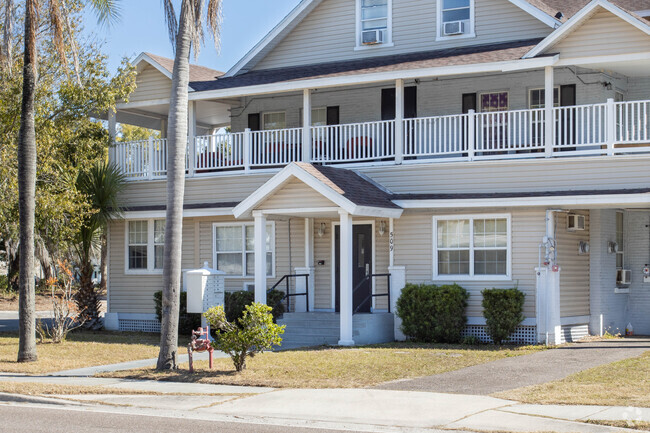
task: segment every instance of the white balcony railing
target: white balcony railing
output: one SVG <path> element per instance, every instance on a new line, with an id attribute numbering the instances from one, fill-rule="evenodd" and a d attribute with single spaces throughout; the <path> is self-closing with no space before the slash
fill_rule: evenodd
<path id="1" fill-rule="evenodd" d="M 196 137 L 193 143 L 188 143 L 187 174 L 191 176 L 234 170 L 247 170 L 277 167 L 296 161 L 306 161 L 323 164 L 378 162 L 423 159 L 434 161 L 554 157 L 576 155 L 611 155 L 629 153 L 650 152 L 650 101 L 615 102 L 610 99 L 608 103 L 552 108 L 552 140 L 547 140 L 546 109 L 536 109 L 451 115 L 420 118 L 404 119 L 399 132 L 395 120 L 326 126 L 221 134 Z M 111 155 L 129 179 L 154 179 L 166 176 L 167 139 L 150 139 L 144 141 L 116 143 Z M 310 146 L 304 150 L 304 138 L 309 136 Z"/>

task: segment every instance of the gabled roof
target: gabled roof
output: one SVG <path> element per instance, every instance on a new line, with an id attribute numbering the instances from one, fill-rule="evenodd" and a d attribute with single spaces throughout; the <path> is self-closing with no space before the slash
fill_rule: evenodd
<path id="1" fill-rule="evenodd" d="M 138 72 L 147 64 L 155 68 L 168 78 L 172 79 L 174 60 L 172 59 L 145 52 L 143 52 L 135 59 L 134 64 Z M 207 82 L 213 82 L 218 78 L 225 74 L 223 72 L 208 68 L 203 66 L 190 64 L 190 84 L 189 86 L 191 91 L 201 91 Z"/>
<path id="2" fill-rule="evenodd" d="M 608 11 L 622 19 L 648 35 L 650 35 L 650 24 L 641 18 L 613 4 L 607 0 L 593 0 L 587 5 L 569 19 L 564 25 L 547 37 L 523 57 L 526 58 L 532 58 L 542 53 L 577 29 L 595 13 L 601 8 Z"/>
<path id="3" fill-rule="evenodd" d="M 290 13 L 257 44 L 228 71 L 225 76 L 230 77 L 242 72 L 246 72 L 274 48 L 312 11 L 324 0 L 302 0 Z M 552 8 L 547 6 L 542 0 L 508 0 L 513 4 L 553 28 L 557 27 L 562 23 L 551 14 Z"/>
<path id="4" fill-rule="evenodd" d="M 274 176 L 233 209 L 233 214 L 237 218 L 250 214 L 257 207 L 281 189 L 286 183 L 295 178 L 301 181 L 337 206 L 353 215 L 368 216 L 399 217 L 402 213 L 402 209 L 391 201 L 391 194 L 369 180 L 350 170 L 326 166 L 319 166 L 307 163 L 291 163 Z M 299 202 L 296 208 L 300 208 Z"/>

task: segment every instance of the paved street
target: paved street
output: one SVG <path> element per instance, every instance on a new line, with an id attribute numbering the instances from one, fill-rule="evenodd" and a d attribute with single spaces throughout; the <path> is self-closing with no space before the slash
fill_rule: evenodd
<path id="1" fill-rule="evenodd" d="M 244 433 L 258 432 L 263 433 L 300 432 L 319 433 L 334 433 L 341 430 L 332 430 L 314 429 L 306 427 L 295 427 L 203 420 L 181 419 L 151 416 L 126 415 L 115 413 L 99 413 L 90 411 L 62 409 L 50 409 L 16 406 L 0 406 L 0 418 L 2 422 L 0 426 L 0 432 L 15 433 L 69 433 L 73 432 L 96 433 L 132 433 L 136 432 L 149 433 L 175 433 L 189 431 L 199 432 Z M 355 430 L 344 430 L 348 432 Z"/>
<path id="2" fill-rule="evenodd" d="M 19 328 L 18 317 L 18 311 L 0 311 L 0 333 L 5 332 L 17 332 Z M 46 323 L 49 323 L 49 317 L 51 317 L 52 313 L 48 311 L 36 312 L 38 318 L 42 318 L 46 319 Z"/>

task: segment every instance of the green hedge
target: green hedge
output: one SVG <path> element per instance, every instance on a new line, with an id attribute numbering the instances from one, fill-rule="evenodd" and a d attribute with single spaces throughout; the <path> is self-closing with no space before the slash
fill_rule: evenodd
<path id="1" fill-rule="evenodd" d="M 245 307 L 254 302 L 254 293 L 245 291 L 237 291 L 235 292 L 226 292 L 225 297 L 225 309 L 227 320 L 232 322 L 241 317 Z M 179 335 L 191 335 L 191 331 L 197 329 L 201 324 L 201 315 L 197 313 L 187 313 L 187 292 L 181 292 L 180 297 L 179 326 Z M 275 322 L 284 312 L 284 304 L 276 305 L 284 296 L 284 292 L 273 290 L 267 294 L 267 304 L 273 308 L 272 314 Z M 155 310 L 158 321 L 160 322 L 162 318 L 162 291 L 158 291 L 154 293 Z"/>
<path id="2" fill-rule="evenodd" d="M 487 332 L 495 344 L 500 344 L 508 339 L 510 335 L 514 332 L 519 324 L 524 320 L 523 313 L 525 294 L 514 287 L 513 289 L 486 289 L 481 292 L 483 297 L 482 303 L 483 309 L 483 314 L 486 320 Z"/>
<path id="3" fill-rule="evenodd" d="M 461 342 L 461 334 L 466 324 L 465 310 L 469 296 L 468 292 L 457 284 L 440 286 L 420 284 L 407 284 L 403 290 L 397 302 L 397 314 L 402 320 L 401 328 L 405 335 L 416 341 L 427 342 L 456 343 Z"/>

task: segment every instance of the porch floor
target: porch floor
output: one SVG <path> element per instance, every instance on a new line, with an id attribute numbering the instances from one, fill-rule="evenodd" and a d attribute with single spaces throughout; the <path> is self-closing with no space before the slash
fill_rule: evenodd
<path id="1" fill-rule="evenodd" d="M 337 345 L 340 337 L 340 317 L 338 313 L 328 312 L 309 312 L 305 313 L 285 313 L 282 318 L 278 320 L 278 325 L 286 325 L 282 343 L 276 350 L 285 350 L 311 346 L 328 345 Z M 394 341 L 394 317 L 392 313 L 379 312 L 381 313 L 358 313 L 353 316 L 353 339 L 357 345 L 375 344 Z"/>

